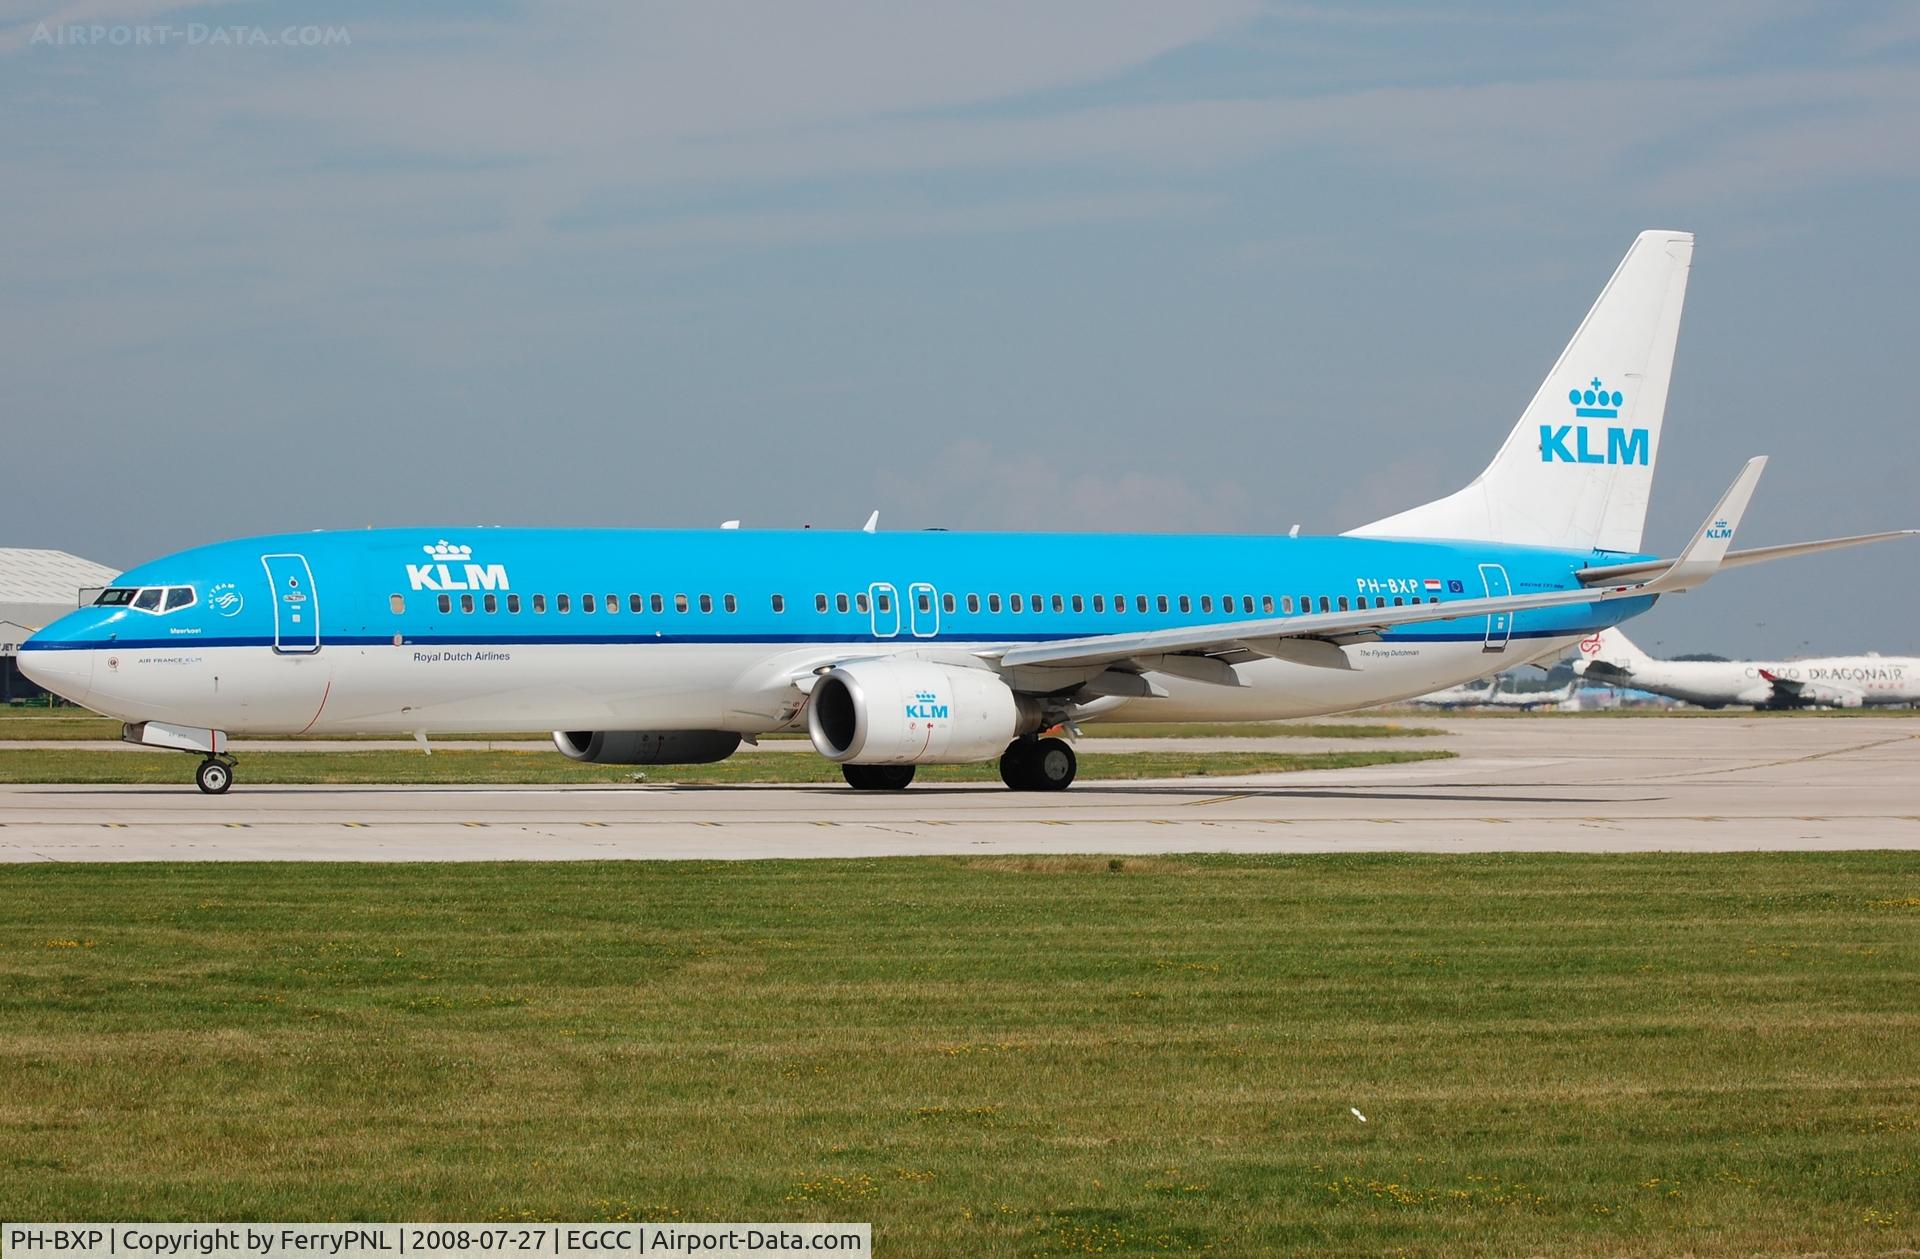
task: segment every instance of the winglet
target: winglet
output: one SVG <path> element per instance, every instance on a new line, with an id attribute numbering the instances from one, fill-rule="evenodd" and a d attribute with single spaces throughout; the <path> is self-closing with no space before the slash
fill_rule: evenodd
<path id="1" fill-rule="evenodd" d="M 1692 589 L 1702 584 L 1715 574 L 1731 545 L 1735 533 L 1767 463 L 1767 456 L 1756 456 L 1748 461 L 1677 559 L 1662 573 L 1644 588 L 1645 593 L 1673 593 Z"/>
<path id="2" fill-rule="evenodd" d="M 880 513 L 878 509 L 874 509 L 862 528 L 862 531 L 870 534 L 876 532 L 878 522 Z"/>

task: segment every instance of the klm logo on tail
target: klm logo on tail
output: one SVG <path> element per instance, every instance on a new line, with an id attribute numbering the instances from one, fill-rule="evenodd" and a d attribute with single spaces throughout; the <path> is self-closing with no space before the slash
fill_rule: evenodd
<path id="1" fill-rule="evenodd" d="M 1650 451 L 1649 431 L 1644 428 L 1605 427 L 1604 449 L 1594 427 L 1582 422 L 1564 425 L 1539 425 L 1541 461 L 1615 465 L 1648 465 Z M 1602 381 L 1596 376 L 1588 389 L 1570 389 L 1569 396 L 1577 420 L 1617 419 L 1624 399 L 1622 392 L 1602 389 Z"/>

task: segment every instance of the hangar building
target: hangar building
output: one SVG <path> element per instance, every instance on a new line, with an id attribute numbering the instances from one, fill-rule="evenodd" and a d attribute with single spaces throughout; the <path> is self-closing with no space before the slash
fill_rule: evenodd
<path id="1" fill-rule="evenodd" d="M 33 632 L 89 601 L 118 575 L 118 571 L 61 551 L 0 547 L 0 703 L 41 695 L 42 691 L 17 671 L 18 645 Z"/>

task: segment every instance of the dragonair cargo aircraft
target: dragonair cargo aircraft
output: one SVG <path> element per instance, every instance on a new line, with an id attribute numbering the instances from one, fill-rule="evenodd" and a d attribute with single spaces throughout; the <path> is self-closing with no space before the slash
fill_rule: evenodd
<path id="1" fill-rule="evenodd" d="M 1454 494 L 1334 537 L 429 528 L 268 536 L 191 549 L 132 569 L 98 599 L 23 643 L 20 668 L 44 687 L 124 721 L 127 741 L 199 754 L 198 786 L 219 793 L 232 783 L 231 735 L 551 729 L 561 754 L 603 764 L 718 761 L 758 734 L 801 728 L 856 788 L 903 788 L 919 764 L 997 760 L 1009 787 L 1063 789 L 1076 774 L 1071 745 L 1045 732 L 1100 717 L 1201 720 L 1319 715 L 1399 700 L 1557 652 L 1729 567 L 1899 535 L 1881 534 L 1740 551 L 1728 549 L 1765 462 L 1751 459 L 1675 559 L 1643 553 L 1642 536 L 1694 240 L 1686 232 L 1640 234 L 1484 473 Z"/>
<path id="2" fill-rule="evenodd" d="M 1767 708 L 1894 706 L 1920 704 L 1920 659 L 1870 655 L 1777 661 L 1661 661 L 1648 656 L 1615 627 L 1581 640 L 1575 671 L 1591 682 L 1635 688 L 1710 708 L 1738 705 Z"/>

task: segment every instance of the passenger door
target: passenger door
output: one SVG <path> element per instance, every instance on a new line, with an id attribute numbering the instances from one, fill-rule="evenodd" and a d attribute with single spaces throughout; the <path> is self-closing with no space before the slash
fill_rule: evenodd
<path id="1" fill-rule="evenodd" d="M 1482 652 L 1500 652 L 1506 649 L 1510 641 L 1512 625 L 1512 613 L 1500 612 L 1488 615 Z M 1502 564 L 1484 563 L 1478 566 L 1488 598 L 1506 597 L 1511 593 L 1508 576 Z"/>
<path id="2" fill-rule="evenodd" d="M 873 583 L 869 588 L 872 628 L 875 638 L 892 638 L 898 635 L 900 628 L 900 615 L 897 590 L 890 583 Z"/>
<path id="3" fill-rule="evenodd" d="M 320 647 L 320 613 L 310 567 L 304 556 L 296 554 L 273 554 L 262 557 L 272 596 L 274 619 L 274 650 L 278 655 L 314 654 Z"/>
<path id="4" fill-rule="evenodd" d="M 938 593 L 932 584 L 917 581 L 909 586 L 908 595 L 910 602 L 910 622 L 912 636 L 919 638 L 930 638 L 936 636 L 939 630 L 939 610 Z"/>

